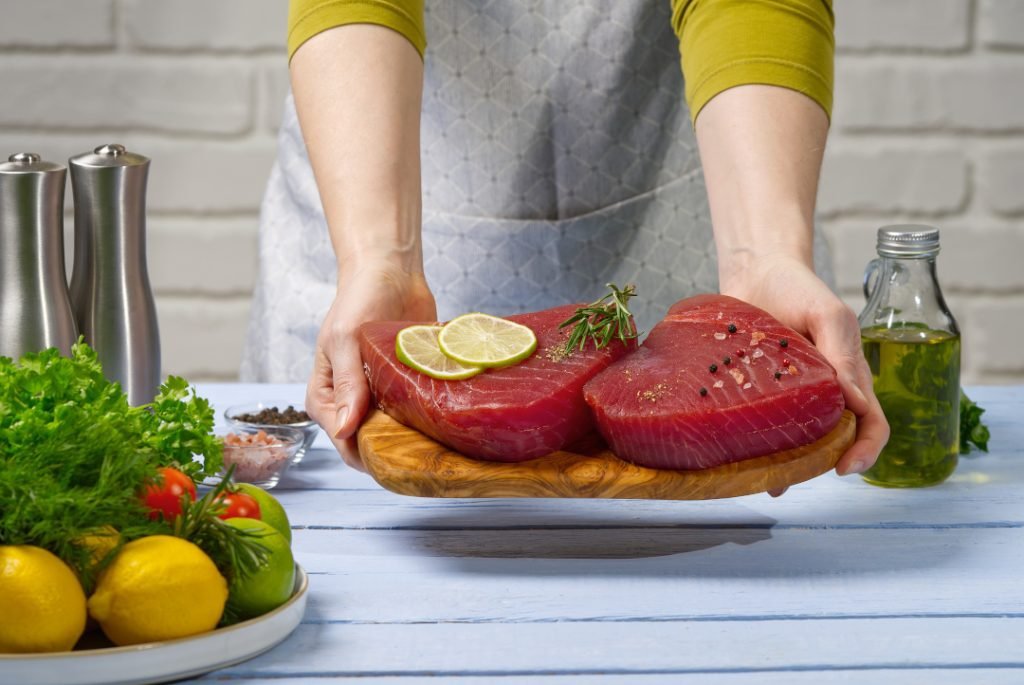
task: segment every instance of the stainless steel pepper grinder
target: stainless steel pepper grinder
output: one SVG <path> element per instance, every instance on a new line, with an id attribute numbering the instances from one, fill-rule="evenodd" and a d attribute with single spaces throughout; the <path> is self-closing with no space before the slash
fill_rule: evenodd
<path id="1" fill-rule="evenodd" d="M 122 145 L 109 144 L 69 159 L 75 210 L 75 253 L 70 293 L 72 306 L 80 331 L 96 351 L 108 379 L 119 382 L 133 406 L 151 402 L 159 388 L 161 367 L 159 336 L 156 309 L 148 274 L 146 255 L 145 199 L 150 158 L 126 151 Z"/>
<path id="2" fill-rule="evenodd" d="M 78 335 L 69 299 L 65 270 L 63 231 L 63 209 L 66 169 L 63 165 L 41 160 L 38 154 L 20 153 L 9 156 L 8 162 L 0 163 L 0 355 L 16 359 L 25 353 L 56 346 L 67 355 Z"/>

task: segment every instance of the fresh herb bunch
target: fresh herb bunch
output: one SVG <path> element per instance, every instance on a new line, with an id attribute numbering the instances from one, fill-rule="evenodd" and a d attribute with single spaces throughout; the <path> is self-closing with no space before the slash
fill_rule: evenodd
<path id="1" fill-rule="evenodd" d="M 597 349 L 604 349 L 614 338 L 626 344 L 639 336 L 628 308 L 628 301 L 636 295 L 636 287 L 630 284 L 621 289 L 613 283 L 608 283 L 610 292 L 598 300 L 584 307 L 578 308 L 573 316 L 560 324 L 559 328 L 573 327 L 565 346 L 566 352 L 570 354 L 578 349 L 582 351 L 588 341 L 593 341 Z"/>
<path id="2" fill-rule="evenodd" d="M 959 428 L 960 444 L 960 454 L 967 454 L 972 450 L 972 445 L 984 452 L 988 452 L 988 442 L 990 438 L 990 429 L 981 422 L 981 415 L 986 411 L 972 401 L 961 389 L 960 404 L 960 424 Z"/>
<path id="3" fill-rule="evenodd" d="M 218 470 L 222 462 L 222 445 L 212 434 L 213 412 L 208 402 L 191 394 L 184 379 L 170 377 L 151 406 L 131 407 L 119 385 L 106 380 L 94 350 L 79 341 L 68 358 L 55 349 L 27 355 L 17 362 L 0 356 L 0 544 L 32 544 L 51 550 L 78 571 L 88 589 L 98 568 L 85 538 L 115 528 L 121 543 L 144 535 L 171 532 L 169 524 L 149 520 L 139 494 L 145 483 L 154 479 L 160 466 L 176 466 L 195 478 Z M 194 462 L 193 454 L 203 455 L 204 463 Z"/>
<path id="4" fill-rule="evenodd" d="M 232 527 L 219 517 L 226 507 L 221 497 L 229 490 L 230 472 L 221 481 L 217 486 L 195 501 L 182 500 L 182 514 L 173 521 L 173 534 L 196 544 L 209 556 L 228 581 L 249 577 L 265 564 L 269 554 L 266 548 L 257 542 L 261 535 Z"/>

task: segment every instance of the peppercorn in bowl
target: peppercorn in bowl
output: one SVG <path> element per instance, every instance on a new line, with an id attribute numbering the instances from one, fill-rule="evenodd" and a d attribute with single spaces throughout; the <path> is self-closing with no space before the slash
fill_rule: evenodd
<path id="1" fill-rule="evenodd" d="M 231 406 L 225 410 L 224 417 L 230 427 L 265 428 L 284 426 L 300 431 L 303 436 L 302 444 L 293 457 L 292 463 L 296 464 L 301 461 L 307 450 L 311 448 L 320 430 L 319 425 L 309 417 L 301 405 L 277 400 L 269 400 L 255 403 Z"/>

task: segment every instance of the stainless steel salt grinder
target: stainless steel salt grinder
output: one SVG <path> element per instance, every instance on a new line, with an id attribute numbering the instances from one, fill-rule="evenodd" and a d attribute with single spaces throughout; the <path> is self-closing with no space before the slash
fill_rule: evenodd
<path id="1" fill-rule="evenodd" d="M 108 379 L 119 382 L 133 406 L 151 402 L 159 388 L 161 364 L 157 315 L 146 260 L 145 197 L 150 159 L 142 155 L 128 152 L 120 145 L 110 143 L 69 159 L 75 211 L 75 253 L 70 293 L 73 310 L 81 333 L 96 351 Z"/>
<path id="2" fill-rule="evenodd" d="M 69 298 L 65 269 L 63 231 L 63 211 L 66 168 L 60 164 L 42 161 L 38 154 L 20 153 L 10 156 L 7 162 L 0 163 L 0 355 L 16 359 L 25 353 L 56 346 L 67 355 L 78 336 Z"/>

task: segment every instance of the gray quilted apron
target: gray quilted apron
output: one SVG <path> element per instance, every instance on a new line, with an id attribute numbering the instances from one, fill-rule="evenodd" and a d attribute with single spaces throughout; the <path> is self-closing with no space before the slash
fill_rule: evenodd
<path id="1" fill-rule="evenodd" d="M 677 40 L 671 27 L 669 0 L 521 0 L 513 3 L 478 0 L 428 0 L 426 10 L 427 47 L 422 125 L 423 228 L 425 270 L 442 321 L 471 310 L 503 315 L 598 298 L 608 282 L 638 285 L 634 311 L 641 331 L 649 330 L 671 304 L 687 295 L 717 290 L 717 269 L 703 177 L 683 92 Z M 309 375 L 317 332 L 335 293 L 336 267 L 319 198 L 290 95 L 279 137 L 279 153 L 262 206 L 259 271 L 241 375 L 245 381 L 304 382 Z M 817 264 L 827 265 L 823 241 L 818 240 Z"/>

